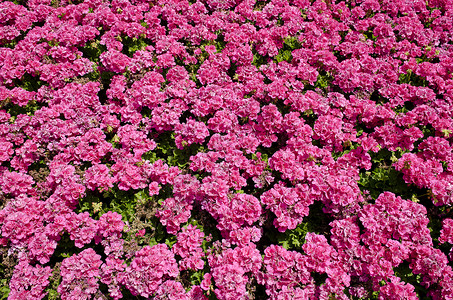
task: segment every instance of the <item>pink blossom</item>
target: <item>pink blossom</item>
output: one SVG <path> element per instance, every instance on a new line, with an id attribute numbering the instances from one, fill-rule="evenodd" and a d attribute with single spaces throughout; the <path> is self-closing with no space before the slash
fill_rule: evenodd
<path id="1" fill-rule="evenodd" d="M 143 297 L 151 297 L 158 291 L 163 281 L 164 276 L 175 278 L 179 273 L 176 261 L 173 254 L 165 244 L 158 244 L 152 247 L 146 246 L 137 252 L 136 252 L 135 257 L 125 271 L 124 278 L 121 283 L 125 285 L 133 294 L 142 296 Z"/>
<path id="2" fill-rule="evenodd" d="M 89 248 L 76 255 L 76 254 L 63 260 L 60 271 L 60 275 L 62 276 L 62 280 L 58 288 L 58 291 L 61 295 L 62 299 L 72 299 L 75 297 L 79 297 L 79 299 L 88 299 L 99 290 L 99 285 L 98 280 L 100 273 L 101 261 L 101 257 L 95 253 L 93 249 Z"/>

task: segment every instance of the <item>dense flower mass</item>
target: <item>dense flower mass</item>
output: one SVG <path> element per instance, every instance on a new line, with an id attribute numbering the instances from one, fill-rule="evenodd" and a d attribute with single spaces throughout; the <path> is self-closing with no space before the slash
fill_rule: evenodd
<path id="1" fill-rule="evenodd" d="M 226 299 L 453 299 L 453 0 L 76 0 L 16 0 L 0 2 L 0 297 L 11 299 Z"/>

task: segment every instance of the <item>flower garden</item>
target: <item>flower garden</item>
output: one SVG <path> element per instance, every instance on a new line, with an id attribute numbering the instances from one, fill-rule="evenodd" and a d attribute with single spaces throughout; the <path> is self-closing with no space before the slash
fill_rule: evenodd
<path id="1" fill-rule="evenodd" d="M 453 0 L 265 0 L 18 0 L 0 2 L 0 299 L 48 299 L 210 299 L 453 299 Z"/>

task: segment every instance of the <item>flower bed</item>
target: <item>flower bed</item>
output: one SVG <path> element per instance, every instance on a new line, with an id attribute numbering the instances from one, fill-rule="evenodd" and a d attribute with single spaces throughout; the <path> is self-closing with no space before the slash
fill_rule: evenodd
<path id="1" fill-rule="evenodd" d="M 427 299 L 453 299 L 453 48 L 453 1 L 354 0 L 350 1 L 158 0 L 21 0 L 0 2 L 0 296 L 4 299 Z"/>

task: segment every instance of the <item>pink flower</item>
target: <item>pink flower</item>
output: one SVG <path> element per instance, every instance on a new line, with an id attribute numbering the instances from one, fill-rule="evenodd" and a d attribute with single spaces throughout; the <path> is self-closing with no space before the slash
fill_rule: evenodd
<path id="1" fill-rule="evenodd" d="M 110 211 L 100 216 L 100 218 L 97 224 L 98 232 L 98 234 L 104 237 L 114 236 L 115 237 L 121 237 L 121 234 L 125 225 L 123 221 L 122 220 L 122 216 L 116 212 L 112 212 Z"/>
<path id="2" fill-rule="evenodd" d="M 158 244 L 154 246 L 146 246 L 137 252 L 129 267 L 126 268 L 124 276 L 121 283 L 125 285 L 134 295 L 139 295 L 143 297 L 151 297 L 156 293 L 167 276 L 174 278 L 178 276 L 179 272 L 177 264 L 173 254 L 165 244 Z"/>
<path id="3" fill-rule="evenodd" d="M 151 196 L 158 195 L 159 193 L 160 188 L 158 184 L 158 182 L 153 182 L 151 183 L 150 183 L 148 187 L 149 189 L 149 195 Z"/>
<path id="4" fill-rule="evenodd" d="M 115 50 L 110 50 L 112 51 L 105 52 L 101 54 L 100 59 L 101 63 L 105 66 L 108 71 L 111 71 L 117 73 L 123 73 L 130 64 L 130 58 L 128 57 L 124 54 L 120 52 Z"/>
<path id="5" fill-rule="evenodd" d="M 215 53 L 216 51 L 216 47 L 213 45 L 209 45 L 205 47 L 205 51 L 209 54 L 211 55 Z"/>
<path id="6" fill-rule="evenodd" d="M 176 134 L 175 142 L 178 148 L 181 149 L 194 143 L 203 143 L 205 139 L 209 134 L 207 127 L 203 122 L 199 122 L 192 119 L 188 119 L 187 123 L 178 125 L 175 129 Z"/>
<path id="7" fill-rule="evenodd" d="M 51 276 L 52 270 L 49 266 L 45 267 L 38 265 L 34 267 L 25 261 L 21 261 L 14 267 L 14 272 L 9 285 L 10 289 L 8 298 L 13 299 L 40 299 L 44 298 L 47 294 L 47 292 L 44 292 L 49 283 L 49 277 Z"/>
<path id="8" fill-rule="evenodd" d="M 447 242 L 451 244 L 453 244 L 453 219 L 445 219 L 443 222 L 443 227 L 441 231 L 441 236 L 439 239 L 440 242 L 443 243 Z"/>
<path id="9" fill-rule="evenodd" d="M 182 258 L 179 262 L 180 270 L 190 269 L 195 270 L 199 270 L 203 269 L 204 265 L 204 261 L 202 259 L 204 255 L 202 247 L 201 248 L 204 236 L 204 233 L 192 225 L 188 225 L 188 226 L 182 229 L 182 231 L 177 234 L 177 242 L 173 246 L 171 251 Z"/>
<path id="10" fill-rule="evenodd" d="M 89 248 L 76 255 L 76 254 L 63 260 L 60 271 L 60 275 L 62 276 L 62 280 L 58 288 L 58 291 L 61 295 L 62 299 L 74 299 L 75 296 L 81 299 L 89 298 L 97 292 L 99 288 L 98 279 L 100 275 L 101 260 L 101 256 L 97 255 L 93 249 Z"/>

